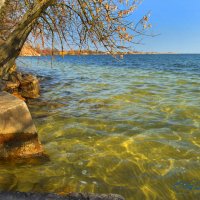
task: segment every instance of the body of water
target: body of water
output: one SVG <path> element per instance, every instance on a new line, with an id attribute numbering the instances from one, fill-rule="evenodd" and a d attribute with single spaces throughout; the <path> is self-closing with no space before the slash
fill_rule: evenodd
<path id="1" fill-rule="evenodd" d="M 22 57 L 17 60 L 21 70 L 33 73 L 41 78 L 41 97 L 37 100 L 30 101 L 29 106 L 41 140 L 47 153 L 51 160 L 41 164 L 37 163 L 17 164 L 7 163 L 0 164 L 0 188 L 7 190 L 41 192 L 52 192 L 63 194 L 73 191 L 78 192 L 111 193 L 119 193 L 128 200 L 157 199 L 200 199 L 200 55 L 128 55 L 118 61 L 110 56 L 77 56 L 55 57 L 51 65 L 51 57 Z"/>

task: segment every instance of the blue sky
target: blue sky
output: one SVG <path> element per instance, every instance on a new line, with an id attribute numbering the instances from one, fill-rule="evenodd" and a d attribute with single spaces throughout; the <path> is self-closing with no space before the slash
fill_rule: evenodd
<path id="1" fill-rule="evenodd" d="M 140 6 L 135 14 L 138 16 L 141 16 L 151 10 L 151 17 L 150 19 L 152 26 L 151 32 L 161 35 L 154 37 L 145 37 L 142 42 L 143 44 L 134 46 L 136 50 L 147 51 L 165 52 L 188 53 L 200 53 L 200 0 L 144 0 Z"/>

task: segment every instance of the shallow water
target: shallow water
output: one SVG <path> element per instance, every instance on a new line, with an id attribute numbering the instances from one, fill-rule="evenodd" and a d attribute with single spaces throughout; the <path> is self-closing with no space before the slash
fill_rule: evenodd
<path id="1" fill-rule="evenodd" d="M 18 63 L 22 71 L 31 72 L 38 75 L 41 79 L 42 96 L 39 100 L 31 101 L 29 106 L 46 152 L 50 157 L 50 161 L 43 163 L 33 163 L 24 164 L 4 163 L 0 164 L 0 188 L 4 190 L 10 190 L 44 192 L 55 192 L 61 194 L 65 194 L 72 191 L 103 193 L 117 193 L 123 195 L 127 200 L 140 199 L 200 199 L 200 193 L 200 55 L 126 55 L 123 60 L 118 61 L 109 56 L 70 56 L 54 58 L 51 66 L 51 57 L 31 58 L 19 58 Z"/>

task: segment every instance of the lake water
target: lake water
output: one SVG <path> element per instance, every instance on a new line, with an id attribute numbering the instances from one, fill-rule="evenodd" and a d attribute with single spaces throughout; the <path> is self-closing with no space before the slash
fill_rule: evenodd
<path id="1" fill-rule="evenodd" d="M 51 57 L 32 58 L 34 57 L 18 58 L 18 64 L 22 70 L 36 74 L 41 78 L 41 88 L 42 94 L 40 99 L 31 101 L 29 106 L 41 140 L 47 154 L 51 157 L 49 162 L 39 163 L 31 162 L 26 164 L 6 163 L 0 164 L 0 187 L 5 190 L 44 192 L 53 192 L 61 194 L 65 194 L 72 191 L 81 192 L 108 193 L 117 193 L 122 195 L 128 200 L 141 199 L 182 199 L 200 199 L 200 55 L 128 55 L 118 61 L 110 56 L 77 56 L 55 57 L 51 65 Z"/>

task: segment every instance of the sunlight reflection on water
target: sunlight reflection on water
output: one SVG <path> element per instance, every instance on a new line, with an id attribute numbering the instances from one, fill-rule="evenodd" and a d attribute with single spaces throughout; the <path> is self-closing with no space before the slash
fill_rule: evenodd
<path id="1" fill-rule="evenodd" d="M 68 56 L 63 59 L 59 57 L 55 58 L 52 69 L 50 65 L 50 58 L 46 57 L 36 58 L 20 58 L 18 63 L 23 71 L 35 73 L 41 77 L 42 97 L 38 100 L 31 101 L 29 105 L 41 139 L 46 151 L 50 156 L 51 161 L 44 164 L 28 165 L 18 165 L 4 164 L 0 165 L 0 172 L 6 174 L 0 181 L 0 185 L 12 185 L 12 190 L 46 192 L 67 193 L 72 191 L 104 193 L 118 193 L 124 196 L 127 200 L 140 199 L 196 199 L 200 194 L 197 188 L 197 181 L 193 185 L 192 190 L 188 190 L 184 185 L 185 181 L 188 184 L 195 180 L 200 180 L 200 106 L 200 55 L 135 55 L 126 57 L 120 63 L 107 56 Z M 21 60 L 31 68 L 26 68 L 20 61 Z"/>

